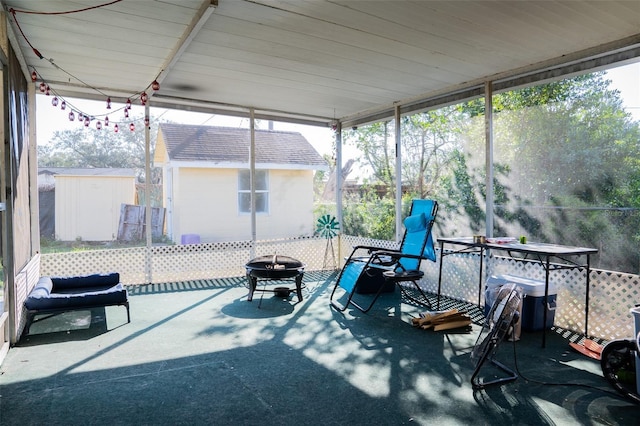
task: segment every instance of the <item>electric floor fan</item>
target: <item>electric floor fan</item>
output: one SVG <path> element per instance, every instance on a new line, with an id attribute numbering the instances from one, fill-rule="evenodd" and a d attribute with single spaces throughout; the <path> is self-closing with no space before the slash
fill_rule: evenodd
<path id="1" fill-rule="evenodd" d="M 471 354 L 471 359 L 475 366 L 471 381 L 474 390 L 481 389 L 489 385 L 513 381 L 518 377 L 514 371 L 493 358 L 499 345 L 513 330 L 513 325 L 519 321 L 519 307 L 522 301 L 521 293 L 515 284 L 506 284 L 499 289 L 496 299 L 489 312 Z M 483 380 L 478 377 L 480 371 L 487 361 L 502 371 L 505 375 L 491 380 Z"/>

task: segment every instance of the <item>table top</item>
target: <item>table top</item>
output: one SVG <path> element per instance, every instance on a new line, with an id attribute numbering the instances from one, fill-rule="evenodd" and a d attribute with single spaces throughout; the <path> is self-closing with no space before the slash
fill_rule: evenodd
<path id="1" fill-rule="evenodd" d="M 449 237 L 445 238 L 437 238 L 438 242 L 479 248 L 501 250 L 550 256 L 590 255 L 598 252 L 597 248 L 591 248 L 534 242 L 529 242 L 522 244 L 517 241 L 513 242 L 497 242 L 475 243 L 472 237 Z"/>

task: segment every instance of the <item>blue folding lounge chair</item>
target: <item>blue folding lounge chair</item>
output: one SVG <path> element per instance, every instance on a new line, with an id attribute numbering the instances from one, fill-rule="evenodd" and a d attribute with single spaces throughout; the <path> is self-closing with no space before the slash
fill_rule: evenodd
<path id="1" fill-rule="evenodd" d="M 350 304 L 363 312 L 368 312 L 385 289 L 388 282 L 392 285 L 391 289 L 401 282 L 412 282 L 421 296 L 422 300 L 415 299 L 402 285 L 398 285 L 404 296 L 416 303 L 430 306 L 428 299 L 417 282 L 425 275 L 420 269 L 421 259 L 427 259 L 436 262 L 436 255 L 431 231 L 436 217 L 438 206 L 437 202 L 433 200 L 413 199 L 409 216 L 404 221 L 405 233 L 399 250 L 391 250 L 379 247 L 359 245 L 354 248 L 338 277 L 330 298 L 331 305 L 340 311 L 344 311 Z M 361 287 L 368 287 L 366 292 L 375 294 L 368 306 L 364 307 L 354 299 L 354 295 Z"/>

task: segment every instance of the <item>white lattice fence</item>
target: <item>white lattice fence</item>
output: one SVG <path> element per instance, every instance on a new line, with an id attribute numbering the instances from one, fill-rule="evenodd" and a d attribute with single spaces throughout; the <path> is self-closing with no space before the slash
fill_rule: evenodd
<path id="1" fill-rule="evenodd" d="M 633 336 L 633 318 L 629 311 L 636 303 L 640 303 L 640 277 L 636 275 L 591 269 L 590 278 L 589 322 L 589 334 L 607 340 Z M 580 333 L 584 332 L 585 326 L 586 288 L 585 267 L 576 269 L 561 269 L 549 272 L 550 288 L 555 289 L 557 298 L 554 325 Z M 476 303 L 478 299 L 478 288 L 479 254 L 447 255 L 443 267 L 443 283 L 442 294 L 458 299 Z M 507 274 L 526 277 L 544 282 L 545 272 L 541 264 L 534 262 L 525 262 L 505 257 L 493 257 L 488 261 L 484 259 L 485 270 L 483 284 L 489 275 Z M 432 292 L 437 290 L 438 272 L 433 264 L 428 263 L 422 265 L 429 283 L 424 284 L 424 288 Z M 484 305 L 484 291 L 480 297 Z"/>
<path id="2" fill-rule="evenodd" d="M 41 274 L 47 276 L 73 276 L 99 273 L 120 272 L 121 280 L 124 284 L 134 284 L 145 283 L 145 264 L 147 249 L 143 247 L 106 250 L 96 250 L 45 254 L 41 255 Z"/>
<path id="3" fill-rule="evenodd" d="M 245 276 L 244 264 L 254 256 L 280 254 L 293 257 L 305 263 L 308 271 L 324 269 L 327 240 L 322 238 L 300 238 L 284 240 L 259 241 L 253 249 L 249 241 L 184 245 L 133 248 L 47 254 L 41 256 L 41 271 L 43 275 L 60 276 L 83 275 L 118 271 L 124 284 L 162 283 Z M 591 270 L 589 334 L 606 339 L 629 337 L 633 334 L 633 320 L 628 310 L 640 301 L 640 277 L 636 275 L 597 270 Z M 585 288 L 584 269 L 551 271 L 550 282 L 558 290 L 555 325 L 578 332 L 584 331 L 585 307 Z M 447 254 L 442 273 L 442 295 L 478 304 L 479 274 L 480 258 L 478 254 Z M 526 276 L 533 279 L 544 280 L 544 270 L 538 263 L 523 262 L 503 257 L 493 257 L 489 263 L 485 258 L 485 270 L 482 283 L 489 274 L 506 274 Z M 391 249 L 399 248 L 396 242 L 342 236 L 333 240 L 336 259 L 339 269 L 356 244 Z M 437 293 L 439 262 L 422 261 L 422 269 L 426 273 L 420 285 L 428 292 Z M 484 294 L 480 294 L 480 303 L 484 304 Z"/>
<path id="4" fill-rule="evenodd" d="M 591 279 L 589 322 L 589 333 L 608 339 L 630 337 L 634 335 L 633 317 L 629 312 L 631 308 L 640 303 L 640 276 L 633 274 L 624 274 L 616 272 L 597 270 L 592 270 Z"/>
<path id="5" fill-rule="evenodd" d="M 42 275 L 57 276 L 85 275 L 98 273 L 119 272 L 123 283 L 130 284 L 158 283 L 244 276 L 245 272 L 244 266 L 252 257 L 252 244 L 248 241 L 233 242 L 155 246 L 150 249 L 144 247 L 44 254 L 41 258 Z M 320 270 L 323 266 L 327 240 L 322 238 L 300 238 L 283 240 L 261 241 L 256 243 L 255 256 L 274 254 L 280 254 L 293 257 L 305 263 L 308 270 Z"/>

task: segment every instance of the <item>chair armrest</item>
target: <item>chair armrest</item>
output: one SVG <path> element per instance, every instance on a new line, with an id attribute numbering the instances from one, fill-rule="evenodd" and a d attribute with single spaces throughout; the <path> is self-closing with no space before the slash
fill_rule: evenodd
<path id="1" fill-rule="evenodd" d="M 372 257 L 387 257 L 393 259 L 393 263 L 397 262 L 399 259 L 404 258 L 420 259 L 422 260 L 429 259 L 426 257 L 418 255 L 406 254 L 399 251 L 378 251 L 374 253 L 373 252 Z"/>
<path id="2" fill-rule="evenodd" d="M 394 264 L 397 260 L 391 259 L 382 259 L 382 256 L 378 256 L 379 253 L 384 253 L 387 255 L 392 254 L 400 254 L 400 250 L 387 249 L 376 246 L 359 245 L 354 247 L 348 258 L 346 258 L 346 262 L 360 262 L 374 264 L 384 266 L 389 266 Z M 367 252 L 367 255 L 362 255 L 357 253 L 363 250 Z"/>

